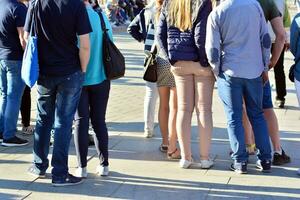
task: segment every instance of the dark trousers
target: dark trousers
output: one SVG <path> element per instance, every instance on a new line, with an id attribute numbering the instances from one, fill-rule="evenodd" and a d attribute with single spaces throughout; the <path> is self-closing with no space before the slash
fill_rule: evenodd
<path id="1" fill-rule="evenodd" d="M 286 92 L 286 82 L 284 70 L 284 64 L 283 66 L 284 60 L 284 54 L 285 50 L 283 49 L 279 59 L 275 66 L 274 67 L 275 80 L 276 90 L 276 99 L 279 100 L 285 100 Z"/>
<path id="2" fill-rule="evenodd" d="M 26 86 L 22 97 L 21 106 L 20 108 L 22 120 L 22 124 L 25 128 L 26 127 L 30 126 L 30 122 L 31 106 L 31 91 L 30 87 Z"/>
<path id="3" fill-rule="evenodd" d="M 105 166 L 109 166 L 108 159 L 108 133 L 105 120 L 107 106 L 108 102 L 110 87 L 110 81 L 106 80 L 101 83 L 96 85 L 86 86 L 83 87 L 80 99 L 78 108 L 75 115 L 75 127 L 74 138 L 76 150 L 78 161 L 78 166 L 83 168 L 87 166 L 87 158 L 89 139 L 89 119 L 91 119 L 91 123 L 94 131 L 95 132 L 94 137 L 95 144 L 100 161 L 100 165 Z"/>

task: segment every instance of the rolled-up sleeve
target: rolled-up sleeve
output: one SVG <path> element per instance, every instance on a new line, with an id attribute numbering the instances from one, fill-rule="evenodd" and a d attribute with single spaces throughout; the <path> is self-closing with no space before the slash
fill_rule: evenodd
<path id="1" fill-rule="evenodd" d="M 218 23 L 217 16 L 216 12 L 212 11 L 214 12 L 211 12 L 208 18 L 206 32 L 206 39 L 205 48 L 208 61 L 212 68 L 215 75 L 218 76 L 220 70 L 221 50 L 221 43 L 220 45 L 221 40 Z"/>
<path id="2" fill-rule="evenodd" d="M 268 71 L 269 69 L 270 56 L 271 48 L 271 38 L 269 34 L 267 24 L 264 17 L 262 9 L 260 8 L 261 15 L 260 24 L 260 37 L 261 43 L 262 55 L 264 67 L 264 71 Z"/>

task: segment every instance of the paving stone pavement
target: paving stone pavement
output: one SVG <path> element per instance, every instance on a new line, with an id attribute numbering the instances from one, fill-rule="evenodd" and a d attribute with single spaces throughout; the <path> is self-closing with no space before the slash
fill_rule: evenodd
<path id="1" fill-rule="evenodd" d="M 226 129 L 226 121 L 223 108 L 218 97 L 216 87 L 214 92 L 213 109 L 214 126 L 211 152 L 211 156 L 215 162 L 215 166 L 210 170 L 192 169 L 180 169 L 177 162 L 167 160 L 166 156 L 158 150 L 161 140 L 159 127 L 156 125 L 154 138 L 148 139 L 143 138 L 143 100 L 145 89 L 142 77 L 143 69 L 142 65 L 143 61 L 142 45 L 135 42 L 126 33 L 119 33 L 114 36 L 117 46 L 126 54 L 127 69 L 125 77 L 119 80 L 113 81 L 108 108 L 107 120 L 110 137 L 109 151 L 110 155 L 110 176 L 105 178 L 96 176 L 94 172 L 98 163 L 95 147 L 89 147 L 88 177 L 82 185 L 60 188 L 51 187 L 50 168 L 46 179 L 37 179 L 25 173 L 32 160 L 32 136 L 21 136 L 31 140 L 30 145 L 18 148 L 8 147 L 0 147 L 0 200 L 25 199 L 69 200 L 83 199 L 192 199 L 300 199 L 300 177 L 296 175 L 296 171 L 300 164 L 300 114 L 293 84 L 287 79 L 288 92 L 285 109 L 275 109 L 279 121 L 282 146 L 292 157 L 292 163 L 278 167 L 274 167 L 271 174 L 263 174 L 255 169 L 255 157 L 250 157 L 249 174 L 245 175 L 238 175 L 228 170 L 231 162 L 229 155 L 229 144 Z M 192 150 L 194 159 L 199 161 L 198 142 L 196 120 L 194 114 L 192 133 Z M 74 172 L 76 165 L 76 160 L 74 146 L 72 141 L 69 160 L 70 172 Z M 292 63 L 292 54 L 287 53 L 285 61 L 286 73 Z M 36 110 L 35 103 L 36 90 L 32 90 L 33 97 L 32 118 L 33 124 Z M 274 95 L 274 84 L 273 71 L 270 71 L 270 77 Z"/>

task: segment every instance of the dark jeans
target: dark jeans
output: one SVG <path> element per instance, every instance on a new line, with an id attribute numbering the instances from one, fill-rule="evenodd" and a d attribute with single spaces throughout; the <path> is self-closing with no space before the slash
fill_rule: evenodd
<path id="1" fill-rule="evenodd" d="M 78 161 L 78 166 L 83 168 L 87 166 L 87 158 L 89 139 L 88 135 L 89 129 L 89 119 L 91 119 L 92 126 L 95 133 L 94 138 L 95 144 L 100 161 L 100 165 L 105 166 L 109 166 L 108 159 L 108 133 L 105 120 L 107 106 L 108 102 L 110 87 L 110 81 L 106 80 L 101 83 L 96 85 L 86 86 L 83 87 L 79 104 L 78 108 L 75 115 L 75 127 L 74 138 Z"/>
<path id="2" fill-rule="evenodd" d="M 20 112 L 21 110 L 22 124 L 25 128 L 26 127 L 30 126 L 31 107 L 31 91 L 30 87 L 26 86 L 24 90 L 22 98 Z"/>
<path id="3" fill-rule="evenodd" d="M 276 99 L 279 100 L 285 100 L 285 97 L 287 93 L 286 90 L 286 80 L 284 70 L 284 56 L 285 50 L 283 49 L 278 61 L 274 67 L 275 80 L 276 90 Z M 273 45 L 272 46 L 273 48 Z"/>
<path id="4" fill-rule="evenodd" d="M 259 151 L 258 158 L 261 160 L 271 160 L 271 148 L 270 144 L 268 131 L 266 122 L 263 113 L 262 105 L 263 91 L 263 87 L 262 78 L 260 77 L 253 79 L 249 79 L 230 77 L 224 73 L 220 73 L 217 80 L 218 88 L 219 95 L 223 103 L 226 115 L 227 115 L 228 132 L 231 148 L 233 151 L 232 157 L 235 162 L 246 162 L 248 158 L 248 154 L 246 151 L 244 129 L 242 121 L 243 103 L 243 99 L 244 97 L 248 117 L 252 126 L 255 137 L 255 143 Z"/>
<path id="5" fill-rule="evenodd" d="M 35 165 L 40 171 L 45 172 L 48 167 L 49 163 L 47 156 L 49 152 L 50 134 L 52 127 L 54 128 L 54 143 L 51 166 L 53 166 L 52 173 L 52 179 L 64 179 L 68 173 L 68 154 L 69 146 L 72 135 L 71 130 L 75 112 L 79 101 L 84 75 L 79 71 L 70 75 L 61 77 L 47 76 L 40 75 L 38 82 L 37 89 L 38 94 L 36 128 L 34 136 L 34 161 Z"/>

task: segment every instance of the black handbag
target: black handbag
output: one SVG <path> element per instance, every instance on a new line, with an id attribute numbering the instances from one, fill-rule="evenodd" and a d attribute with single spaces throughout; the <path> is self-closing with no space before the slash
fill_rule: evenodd
<path id="1" fill-rule="evenodd" d="M 101 25 L 103 33 L 103 58 L 105 73 L 108 80 L 112 80 L 120 78 L 124 76 L 125 72 L 125 61 L 124 57 L 117 47 L 115 45 L 110 39 L 107 32 L 108 30 L 106 27 L 102 14 L 100 11 L 96 11 L 100 17 Z"/>
<path id="2" fill-rule="evenodd" d="M 152 82 L 156 82 L 157 80 L 157 48 L 155 44 L 153 51 L 152 49 L 146 56 L 144 65 L 145 69 L 144 75 L 143 78 L 145 81 Z"/>

